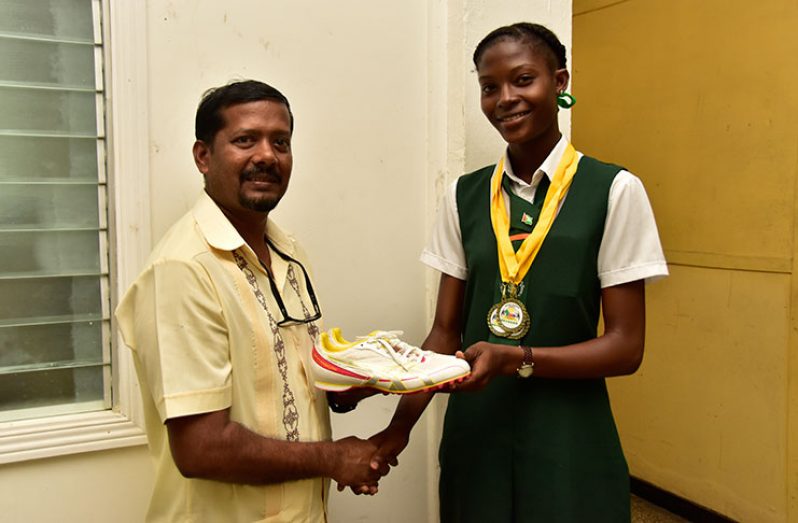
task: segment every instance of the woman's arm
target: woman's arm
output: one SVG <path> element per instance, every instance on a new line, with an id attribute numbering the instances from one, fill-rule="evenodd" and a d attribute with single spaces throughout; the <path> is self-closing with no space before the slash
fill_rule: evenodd
<path id="1" fill-rule="evenodd" d="M 465 282 L 442 273 L 438 294 L 438 297 L 433 325 L 427 337 L 423 343 L 422 348 L 445 354 L 454 354 L 461 349 L 462 312 L 465 287 Z M 379 447 L 374 457 L 380 463 L 397 464 L 397 457 L 406 447 L 412 429 L 433 397 L 433 393 L 420 393 L 403 396 L 388 427 L 369 439 Z"/>
<path id="2" fill-rule="evenodd" d="M 533 347 L 534 376 L 553 378 L 597 378 L 630 374 L 636 371 L 642 361 L 645 335 L 645 298 L 644 281 L 640 280 L 602 289 L 601 297 L 605 329 L 601 336 L 584 342 L 560 347 Z M 469 347 L 467 351 L 458 353 L 472 365 L 472 373 L 464 382 L 456 386 L 456 390 L 475 390 L 483 387 L 496 375 L 514 375 L 523 362 L 523 351 L 517 346 L 480 342 Z"/>

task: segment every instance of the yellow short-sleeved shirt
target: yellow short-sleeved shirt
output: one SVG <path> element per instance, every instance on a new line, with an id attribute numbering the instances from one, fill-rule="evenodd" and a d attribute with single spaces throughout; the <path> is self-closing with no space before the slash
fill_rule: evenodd
<path id="1" fill-rule="evenodd" d="M 330 439 L 329 411 L 324 394 L 315 390 L 307 372 L 315 324 L 281 327 L 275 324 L 282 316 L 270 289 L 268 277 L 253 252 L 210 198 L 204 192 L 192 210 L 176 223 L 154 249 L 144 269 L 122 299 L 115 313 L 124 341 L 132 349 L 143 398 L 148 439 L 156 467 L 155 485 L 147 520 L 176 522 L 325 521 L 328 481 L 319 478 L 262 486 L 244 485 L 184 478 L 171 457 L 165 420 L 175 417 L 229 409 L 231 419 L 264 436 L 291 441 L 318 441 Z M 273 278 L 290 313 L 311 308 L 301 268 L 275 254 L 271 255 Z M 269 220 L 266 233 L 276 248 L 307 266 L 306 257 L 295 241 Z"/>

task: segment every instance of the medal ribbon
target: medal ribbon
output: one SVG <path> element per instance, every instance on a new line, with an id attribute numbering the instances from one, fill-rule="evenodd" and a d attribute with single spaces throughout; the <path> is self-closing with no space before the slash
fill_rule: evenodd
<path id="1" fill-rule="evenodd" d="M 551 184 L 544 200 L 540 216 L 531 233 L 523 242 L 516 253 L 509 237 L 510 224 L 501 188 L 503 173 L 504 155 L 499 161 L 494 171 L 491 186 L 491 205 L 490 210 L 492 226 L 497 243 L 499 263 L 502 281 L 519 284 L 527 274 L 551 227 L 560 205 L 572 181 L 578 165 L 578 157 L 573 146 L 569 143 L 551 179 Z"/>

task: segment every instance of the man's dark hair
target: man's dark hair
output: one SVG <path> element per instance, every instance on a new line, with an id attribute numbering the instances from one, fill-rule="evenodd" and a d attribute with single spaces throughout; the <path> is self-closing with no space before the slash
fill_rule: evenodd
<path id="1" fill-rule="evenodd" d="M 264 100 L 275 100 L 285 105 L 289 112 L 291 131 L 293 131 L 294 120 L 288 100 L 280 91 L 265 83 L 253 80 L 236 81 L 220 87 L 208 89 L 204 94 L 196 112 L 195 127 L 195 138 L 210 145 L 217 133 L 225 124 L 222 114 L 222 110 L 233 105 Z"/>
<path id="2" fill-rule="evenodd" d="M 544 48 L 554 69 L 566 69 L 566 49 L 553 32 L 542 25 L 524 22 L 506 26 L 500 27 L 492 31 L 478 43 L 473 56 L 474 65 L 478 68 L 481 57 L 488 48 L 499 41 L 509 39 L 528 43 L 534 46 Z"/>

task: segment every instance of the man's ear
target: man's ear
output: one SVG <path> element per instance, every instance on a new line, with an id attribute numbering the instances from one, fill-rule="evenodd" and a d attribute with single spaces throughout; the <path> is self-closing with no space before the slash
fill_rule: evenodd
<path id="1" fill-rule="evenodd" d="M 211 151 L 210 146 L 201 140 L 197 140 L 193 146 L 193 155 L 195 163 L 198 169 L 203 175 L 207 175 L 209 168 L 209 163 Z"/>

